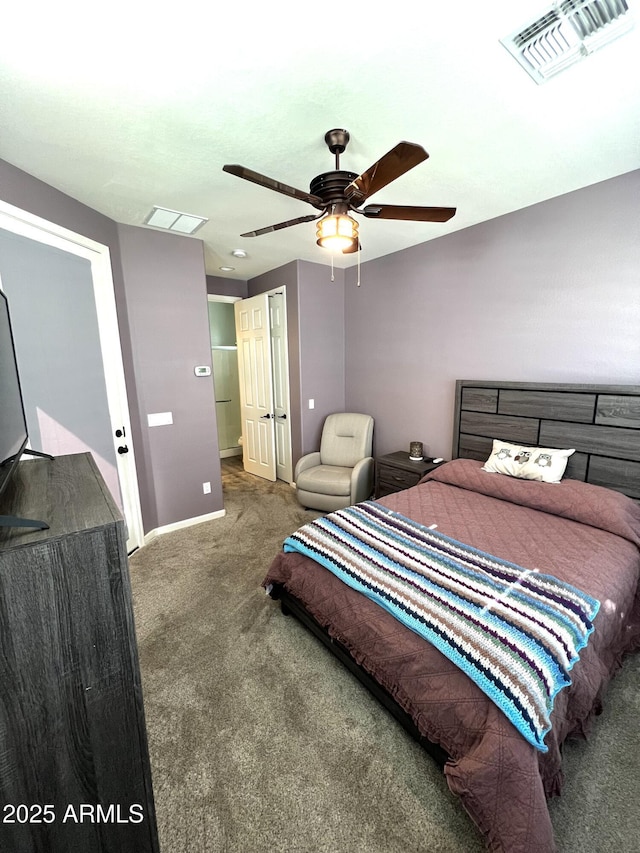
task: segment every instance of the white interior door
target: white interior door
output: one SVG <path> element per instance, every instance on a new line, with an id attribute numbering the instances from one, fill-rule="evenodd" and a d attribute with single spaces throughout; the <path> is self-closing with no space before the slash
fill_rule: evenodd
<path id="1" fill-rule="evenodd" d="M 126 521 L 128 533 L 127 550 L 131 551 L 142 544 L 143 533 L 141 512 L 122 359 L 109 252 L 107 247 L 0 201 L 0 228 L 25 239 L 25 260 L 41 253 L 42 247 L 88 262 L 89 273 L 86 278 L 87 298 L 94 301 L 97 358 L 92 360 L 94 373 L 88 374 L 89 367 L 86 362 L 76 365 L 79 377 L 90 385 L 92 391 L 100 385 L 104 398 L 104 417 L 100 416 L 100 423 L 86 430 L 76 428 L 77 420 L 70 421 L 58 398 L 55 410 L 48 406 L 40 407 L 38 401 L 34 402 L 34 422 L 43 446 L 36 448 L 54 455 L 90 451 Z M 60 305 L 62 325 L 53 327 L 52 334 L 57 335 L 56 344 L 65 349 L 70 345 L 69 335 L 86 335 L 86 330 L 73 323 L 73 305 Z M 18 276 L 12 276 L 5 289 L 11 306 L 11 289 L 16 297 L 27 295 L 17 291 L 29 288 L 29 280 L 20 281 Z M 62 369 L 57 375 L 68 385 L 72 378 Z M 28 305 L 23 318 L 27 325 L 30 321 Z M 16 348 L 20 358 L 20 339 L 16 337 Z M 34 251 L 29 252 L 29 242 L 34 243 Z M 52 316 L 45 319 L 52 324 L 56 322 Z M 42 352 L 42 358 L 47 359 L 47 352 Z M 30 380 L 23 377 L 23 386 Z"/>
<path id="2" fill-rule="evenodd" d="M 276 481 L 275 438 L 270 331 L 269 299 L 267 294 L 260 294 L 234 304 L 236 324 L 243 444 L 243 463 L 246 471 L 272 481 Z"/>
<path id="3" fill-rule="evenodd" d="M 293 477 L 291 450 L 291 429 L 289 387 L 288 354 L 286 312 L 286 297 L 284 288 L 269 293 L 273 387 L 275 421 L 276 477 L 291 484 Z"/>

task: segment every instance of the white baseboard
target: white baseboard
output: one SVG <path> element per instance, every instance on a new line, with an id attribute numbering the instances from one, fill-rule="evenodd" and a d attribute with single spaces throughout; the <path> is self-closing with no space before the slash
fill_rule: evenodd
<path id="1" fill-rule="evenodd" d="M 219 451 L 219 458 L 225 458 L 235 456 L 242 456 L 243 451 L 241 446 L 236 446 Z"/>
<path id="2" fill-rule="evenodd" d="M 177 522 L 154 529 L 144 535 L 144 545 L 148 544 L 159 536 L 205 522 L 226 516 L 226 511 L 224 509 L 210 513 Z"/>

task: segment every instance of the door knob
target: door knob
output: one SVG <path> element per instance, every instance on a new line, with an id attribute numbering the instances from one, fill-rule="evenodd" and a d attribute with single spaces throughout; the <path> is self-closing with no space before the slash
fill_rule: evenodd
<path id="1" fill-rule="evenodd" d="M 281 415 L 276 416 L 281 419 L 287 419 L 287 417 L 286 413 L 284 413 Z"/>
<path id="2" fill-rule="evenodd" d="M 122 445 L 117 448 L 117 452 L 122 455 L 128 453 L 129 451 L 128 447 L 126 445 Z"/>
<path id="3" fill-rule="evenodd" d="M 266 415 L 261 416 L 261 419 L 271 419 L 272 415 L 270 413 L 264 414 Z"/>

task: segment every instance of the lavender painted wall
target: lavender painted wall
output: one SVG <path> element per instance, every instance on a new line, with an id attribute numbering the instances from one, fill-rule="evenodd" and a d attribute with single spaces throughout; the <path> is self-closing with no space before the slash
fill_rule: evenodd
<path id="1" fill-rule="evenodd" d="M 96 241 L 108 247 L 110 253 L 119 324 L 126 369 L 131 362 L 131 350 L 126 312 L 124 305 L 124 282 L 122 270 L 116 222 L 45 183 L 0 159 L 0 197 L 4 202 Z M 129 393 L 133 391 L 133 378 L 129 374 L 126 379 Z"/>
<path id="2" fill-rule="evenodd" d="M 152 476 L 149 492 L 152 498 L 142 507 L 146 530 L 220 510 L 223 504 L 213 385 L 211 377 L 195 377 L 195 365 L 212 366 L 202 243 L 191 238 L 166 234 L 148 229 L 118 225 L 123 268 L 126 280 L 126 300 L 134 351 L 133 366 L 138 388 L 144 446 Z M 173 424 L 148 427 L 147 414 L 172 412 Z M 203 494 L 203 482 L 211 482 L 211 494 Z"/>
<path id="3" fill-rule="evenodd" d="M 330 266 L 300 261 L 299 266 L 299 333 L 301 344 L 301 410 L 302 454 L 319 449 L 322 429 L 326 416 L 331 413 L 345 411 L 345 318 L 344 309 L 345 291 L 343 270 L 334 270 L 335 281 L 331 281 Z M 310 398 L 314 400 L 315 408 L 311 411 L 308 404 Z"/>
<path id="4" fill-rule="evenodd" d="M 110 254 L 127 393 L 134 445 L 136 451 L 142 440 L 137 390 L 132 368 L 133 354 L 125 302 L 125 290 L 117 228 L 117 224 L 109 218 L 12 165 L 0 159 L 0 198 L 8 204 L 96 241 L 108 247 Z M 151 474 L 147 469 L 147 460 L 143 454 L 136 453 L 136 467 L 140 491 L 141 504 L 145 499 L 145 484 L 150 481 Z"/>
<path id="5" fill-rule="evenodd" d="M 244 283 L 205 275 L 200 241 L 118 224 L 7 163 L 0 161 L 0 197 L 7 202 L 110 247 L 145 530 L 222 508 L 214 403 L 193 374 L 193 365 L 210 363 L 206 292 L 245 296 L 287 285 L 293 460 L 318 446 L 323 418 L 333 410 L 369 411 L 376 418 L 375 445 L 378 454 L 407 446 L 410 440 L 423 440 L 432 455 L 449 456 L 455 378 L 640 383 L 640 228 L 640 170 L 362 265 L 362 287 L 355 287 L 355 270 L 338 271 L 333 283 L 327 266 L 298 261 Z M 179 477 L 189 480 L 175 489 L 174 443 L 146 426 L 147 411 L 187 412 L 192 450 L 178 439 L 185 454 Z M 177 315 L 183 317 L 185 331 L 162 340 L 156 331 Z M 167 403 L 162 387 L 170 373 L 174 393 Z M 212 496 L 202 496 L 202 481 L 212 482 Z M 308 410 L 308 398 L 315 398 L 315 410 Z"/>
<path id="6" fill-rule="evenodd" d="M 110 252 L 141 503 L 145 533 L 161 525 L 222 509 L 221 479 L 217 449 L 216 422 L 212 390 L 207 394 L 207 379 L 196 379 L 192 371 L 195 364 L 210 364 L 204 260 L 201 241 L 130 226 L 119 226 L 114 221 L 0 159 L 0 198 L 7 203 L 107 246 Z M 158 437 L 150 441 L 146 417 L 148 411 L 171 411 L 185 414 L 190 425 L 179 427 L 187 433 L 180 456 L 171 442 L 162 448 Z M 191 375 L 173 387 L 175 395 L 158 410 L 157 385 L 167 382 L 167 360 L 171 372 L 179 365 L 189 364 Z M 183 317 L 183 331 L 160 342 L 156 326 L 150 319 L 155 311 L 160 325 L 169 317 Z M 127 258 L 123 264 L 119 240 L 126 231 Z M 202 482 L 209 480 L 212 485 L 212 495 L 202 495 Z M 136 331 L 129 326 L 129 308 L 133 309 Z M 145 293 L 149 295 L 146 318 L 143 309 Z"/>
<path id="7" fill-rule="evenodd" d="M 355 287 L 355 271 L 347 270 L 345 302 L 346 318 L 346 404 L 349 409 L 368 411 L 376 418 L 376 453 L 408 448 L 409 440 L 423 440 L 430 454 L 450 457 L 455 380 L 459 378 L 577 382 L 640 383 L 640 170 L 595 185 L 362 265 L 362 287 Z"/>
<path id="8" fill-rule="evenodd" d="M 247 281 L 241 281 L 229 279 L 222 277 L 207 275 L 206 280 L 207 293 L 213 295 L 246 298 L 248 294 L 248 286 Z"/>

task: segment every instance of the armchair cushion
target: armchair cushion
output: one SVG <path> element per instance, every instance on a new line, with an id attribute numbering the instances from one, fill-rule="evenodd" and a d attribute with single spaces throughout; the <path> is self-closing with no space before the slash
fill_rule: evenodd
<path id="1" fill-rule="evenodd" d="M 356 413 L 335 413 L 327 416 L 323 427 L 320 450 L 321 464 L 352 468 L 359 460 L 372 454 L 373 418 L 367 415 Z"/>
<path id="2" fill-rule="evenodd" d="M 351 481 L 352 469 L 338 466 L 321 465 L 306 470 L 301 473 L 296 481 L 296 487 L 301 490 L 318 494 L 331 495 L 349 496 L 351 492 Z"/>
<path id="3" fill-rule="evenodd" d="M 373 418 L 367 415 L 352 413 L 337 413 L 327 416 L 323 429 L 320 451 L 305 455 L 299 459 L 295 469 L 295 480 L 298 499 L 303 506 L 328 511 L 332 511 L 365 500 L 370 496 L 373 486 L 373 465 L 372 450 Z"/>
<path id="4" fill-rule="evenodd" d="M 321 465 L 320 454 L 318 450 L 309 454 L 302 456 L 298 461 L 295 467 L 294 475 L 294 479 L 297 483 L 300 473 L 310 468 Z"/>

